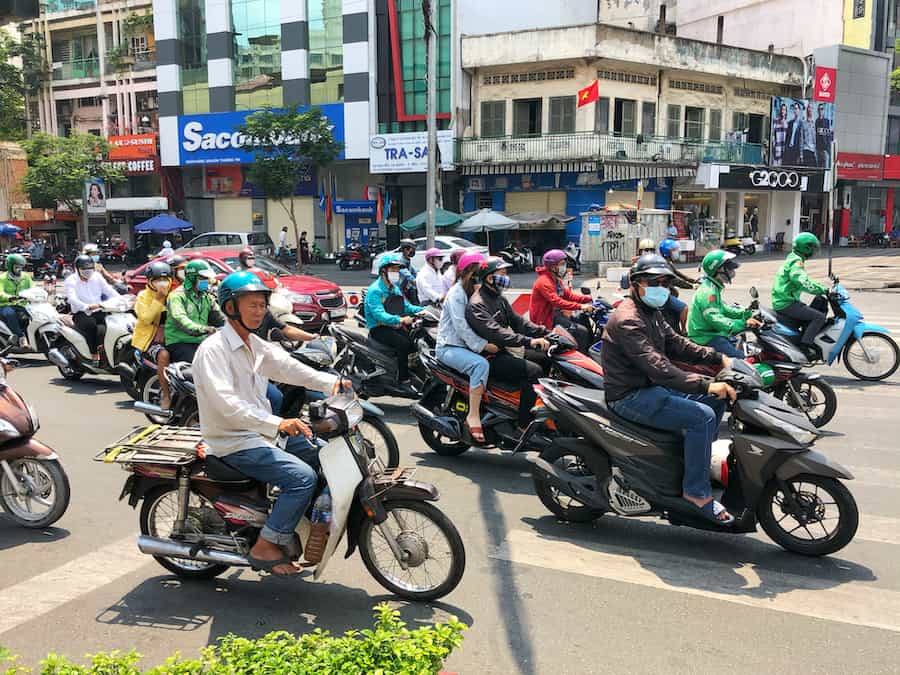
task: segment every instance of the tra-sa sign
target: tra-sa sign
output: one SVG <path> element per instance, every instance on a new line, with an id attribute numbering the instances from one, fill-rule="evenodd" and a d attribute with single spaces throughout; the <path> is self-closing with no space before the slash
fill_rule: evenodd
<path id="1" fill-rule="evenodd" d="M 370 173 L 375 174 L 422 172 L 427 171 L 427 132 L 411 132 L 407 133 L 381 134 L 370 137 Z M 437 131 L 437 140 L 442 170 L 453 170 L 454 146 L 455 135 L 453 130 Z"/>

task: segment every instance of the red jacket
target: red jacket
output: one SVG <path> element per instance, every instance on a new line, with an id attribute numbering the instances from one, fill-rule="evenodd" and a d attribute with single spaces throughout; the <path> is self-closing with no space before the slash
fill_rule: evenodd
<path id="1" fill-rule="evenodd" d="M 555 274 L 544 267 L 536 268 L 539 274 L 532 289 L 529 312 L 530 321 L 549 329 L 554 328 L 554 310 L 574 311 L 580 309 L 582 305 L 592 301 L 591 297 L 576 293 L 564 285 Z"/>

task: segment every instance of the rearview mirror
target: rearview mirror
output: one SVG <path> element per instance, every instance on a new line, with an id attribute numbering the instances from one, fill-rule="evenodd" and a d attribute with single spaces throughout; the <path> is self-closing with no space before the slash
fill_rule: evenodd
<path id="1" fill-rule="evenodd" d="M 749 289 L 749 293 L 752 298 L 756 299 L 760 296 L 759 295 L 757 288 L 753 286 Z"/>
<path id="2" fill-rule="evenodd" d="M 580 288 L 580 292 L 584 295 L 591 295 L 591 290 L 588 286 L 583 286 Z"/>

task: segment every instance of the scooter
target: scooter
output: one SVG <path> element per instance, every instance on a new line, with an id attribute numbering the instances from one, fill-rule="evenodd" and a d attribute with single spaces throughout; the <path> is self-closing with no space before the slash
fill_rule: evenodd
<path id="1" fill-rule="evenodd" d="M 61 317 L 60 330 L 58 340 L 48 351 L 46 355 L 49 361 L 56 365 L 61 375 L 68 380 L 80 380 L 85 373 L 102 374 L 118 374 L 118 365 L 129 359 L 132 350 L 131 339 L 136 320 L 131 312 L 135 298 L 131 295 L 122 295 L 104 300 L 101 304 L 101 310 L 106 314 L 105 325 L 100 327 L 101 348 L 99 365 L 93 365 L 91 358 L 91 354 L 84 336 L 76 329 L 70 317 L 66 315 Z"/>
<path id="2" fill-rule="evenodd" d="M 758 245 L 752 237 L 738 237 L 734 236 L 725 240 L 724 245 L 725 250 L 739 256 L 743 254 L 752 255 L 757 251 Z"/>
<path id="3" fill-rule="evenodd" d="M 18 524 L 27 528 L 40 529 L 47 528 L 61 518 L 67 509 L 70 498 L 70 488 L 68 478 L 55 451 L 33 437 L 40 427 L 36 410 L 7 384 L 6 372 L 17 364 L 13 361 L 0 357 L 0 504 L 9 516 Z M 1 353 L 7 353 L 9 348 L 4 348 Z"/>
<path id="4" fill-rule="evenodd" d="M 18 309 L 21 323 L 24 329 L 28 344 L 27 350 L 20 349 L 14 336 L 4 322 L 0 320 L 0 349 L 9 347 L 18 353 L 45 353 L 58 341 L 61 329 L 60 324 L 60 317 L 54 305 L 50 303 L 47 291 L 39 287 L 33 287 L 20 292 L 20 296 L 28 303 Z"/>
<path id="5" fill-rule="evenodd" d="M 741 360 L 734 360 L 730 369 L 723 370 L 715 379 L 733 386 L 738 398 L 730 407 L 729 438 L 715 442 L 710 470 L 713 494 L 736 519 L 730 524 L 715 522 L 682 497 L 683 443 L 682 435 L 639 426 L 616 415 L 606 404 L 603 391 L 542 379 L 540 395 L 545 405 L 557 413 L 557 421 L 571 426 L 581 438 L 562 438 L 538 457 L 530 457 L 535 490 L 543 504 L 559 518 L 575 522 L 589 522 L 609 511 L 627 518 L 654 515 L 675 524 L 719 532 L 753 533 L 758 523 L 770 538 L 787 550 L 806 556 L 824 556 L 844 548 L 856 534 L 859 515 L 854 497 L 839 479 L 852 480 L 851 472 L 811 448 L 821 433 L 801 414 L 762 390 L 763 381 L 755 368 Z"/>
<path id="6" fill-rule="evenodd" d="M 368 248 L 357 242 L 351 240 L 346 246 L 339 256 L 337 261 L 339 268 L 343 271 L 351 269 L 366 268 L 371 264 L 371 256 Z"/>
<path id="7" fill-rule="evenodd" d="M 881 381 L 892 375 L 900 364 L 900 349 L 886 328 L 863 321 L 863 314 L 851 303 L 849 294 L 836 276 L 831 275 L 832 287 L 826 298 L 818 297 L 814 300 L 812 306 L 826 313 L 829 305 L 832 312 L 821 332 L 814 339 L 816 354 L 813 362 L 831 365 L 840 358 L 849 372 L 858 379 L 869 381 Z M 769 322 L 775 324 L 773 331 L 786 338 L 794 345 L 800 346 L 803 325 L 771 309 L 761 308 L 762 315 Z M 755 287 L 750 293 L 754 298 L 758 297 Z"/>
<path id="8" fill-rule="evenodd" d="M 310 426 L 327 444 L 319 453 L 321 468 L 318 488 L 296 530 L 295 543 L 286 552 L 292 560 L 306 559 L 304 565 L 314 568 L 313 579 L 320 579 L 343 537 L 347 537 L 347 558 L 358 548 L 364 564 L 376 581 L 395 595 L 412 600 L 433 601 L 451 592 L 461 580 L 465 566 L 465 548 L 453 521 L 431 503 L 439 498 L 436 487 L 413 479 L 414 469 L 385 469 L 378 459 L 370 459 L 357 427 L 364 417 L 359 401 L 344 392 L 310 406 Z M 232 567 L 250 567 L 248 556 L 275 501 L 272 489 L 235 470 L 223 459 L 207 453 L 198 430 L 152 426 L 129 434 L 94 458 L 105 463 L 119 463 L 130 473 L 120 497 L 127 497 L 132 508 L 141 503 L 139 551 L 153 556 L 166 569 L 185 579 L 212 579 Z"/>
<path id="9" fill-rule="evenodd" d="M 564 250 L 567 261 L 567 266 L 575 272 L 580 272 L 581 252 L 580 247 L 570 240 Z"/>

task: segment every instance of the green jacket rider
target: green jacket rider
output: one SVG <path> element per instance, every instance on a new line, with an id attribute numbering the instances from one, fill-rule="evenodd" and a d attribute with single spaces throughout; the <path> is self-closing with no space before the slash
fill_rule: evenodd
<path id="1" fill-rule="evenodd" d="M 223 325 L 225 318 L 213 296 L 209 291 L 209 282 L 215 279 L 215 275 L 206 261 L 200 260 L 192 260 L 185 269 L 185 277 L 182 287 L 169 294 L 166 307 L 165 342 L 172 356 L 172 361 L 192 361 L 197 346 L 218 327 Z M 172 349 L 179 345 L 192 345 L 192 349 Z"/>
<path id="2" fill-rule="evenodd" d="M 808 356 L 818 357 L 814 343 L 815 338 L 824 326 L 827 318 L 826 314 L 804 303 L 800 299 L 803 292 L 818 296 L 827 294 L 829 289 L 810 278 L 805 269 L 805 261 L 814 256 L 820 245 L 818 238 L 813 233 L 805 232 L 800 234 L 794 239 L 790 253 L 776 275 L 772 292 L 772 305 L 776 312 L 783 317 L 805 326 L 801 341 L 804 346 L 813 350 Z"/>
<path id="3" fill-rule="evenodd" d="M 723 250 L 715 250 L 710 252 L 703 258 L 702 265 L 704 276 L 692 299 L 687 326 L 688 337 L 696 343 L 714 348 L 719 352 L 741 359 L 744 355 L 735 347 L 730 338 L 743 331 L 750 325 L 757 325 L 751 318 L 752 310 L 744 309 L 727 304 L 722 300 L 721 293 L 725 284 L 731 282 L 739 265 L 734 254 Z"/>

